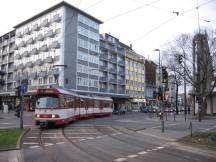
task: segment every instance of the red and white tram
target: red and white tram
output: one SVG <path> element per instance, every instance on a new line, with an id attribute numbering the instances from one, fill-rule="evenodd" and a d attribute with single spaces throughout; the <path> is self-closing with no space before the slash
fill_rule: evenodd
<path id="1" fill-rule="evenodd" d="M 38 89 L 36 95 L 37 101 L 36 99 L 35 117 L 36 125 L 47 126 L 45 125 L 52 124 L 59 125 L 68 123 L 71 121 L 78 119 L 99 116 L 107 116 L 112 114 L 113 110 L 113 101 L 111 98 L 103 97 L 92 97 L 79 95 L 66 90 L 61 89 L 57 88 L 46 88 L 42 89 Z"/>

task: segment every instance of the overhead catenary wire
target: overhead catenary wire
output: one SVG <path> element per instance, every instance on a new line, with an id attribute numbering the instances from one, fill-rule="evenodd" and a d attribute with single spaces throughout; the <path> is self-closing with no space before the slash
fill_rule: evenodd
<path id="1" fill-rule="evenodd" d="M 170 18 L 167 20 L 158 25 L 149 31 L 145 33 L 145 34 L 140 37 L 136 38 L 135 40 L 131 42 L 133 44 L 138 41 L 146 37 L 151 33 L 165 25 L 170 22 L 177 18 L 179 16 L 181 16 L 187 13 L 196 9 L 198 8 L 196 7 L 200 7 L 199 8 L 203 6 L 213 2 L 216 1 L 216 0 L 210 0 L 210 1 L 200 4 L 200 5 L 189 9 L 184 11 L 185 12 L 179 13 L 178 12 L 177 16 Z"/>

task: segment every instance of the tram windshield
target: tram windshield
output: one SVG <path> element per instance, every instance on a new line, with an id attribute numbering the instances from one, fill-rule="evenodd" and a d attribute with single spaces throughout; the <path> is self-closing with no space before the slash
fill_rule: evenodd
<path id="1" fill-rule="evenodd" d="M 36 102 L 36 108 L 57 108 L 59 105 L 59 101 L 58 97 L 52 96 L 42 96 L 38 98 Z"/>

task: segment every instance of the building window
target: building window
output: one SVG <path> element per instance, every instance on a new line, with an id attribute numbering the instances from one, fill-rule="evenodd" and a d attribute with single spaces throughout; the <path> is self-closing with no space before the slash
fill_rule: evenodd
<path id="1" fill-rule="evenodd" d="M 53 84 L 54 82 L 54 81 L 53 77 L 49 77 L 48 81 L 49 79 L 49 84 Z"/>
<path id="2" fill-rule="evenodd" d="M 43 78 L 39 78 L 38 80 L 38 84 L 41 85 L 43 84 Z"/>

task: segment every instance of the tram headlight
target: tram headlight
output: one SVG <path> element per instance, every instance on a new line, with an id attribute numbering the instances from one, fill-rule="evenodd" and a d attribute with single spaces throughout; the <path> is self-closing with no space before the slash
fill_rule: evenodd
<path id="1" fill-rule="evenodd" d="M 38 118 L 41 116 L 38 114 L 35 116 Z"/>
<path id="2" fill-rule="evenodd" d="M 52 118 L 55 118 L 57 116 L 54 114 L 52 114 Z"/>

